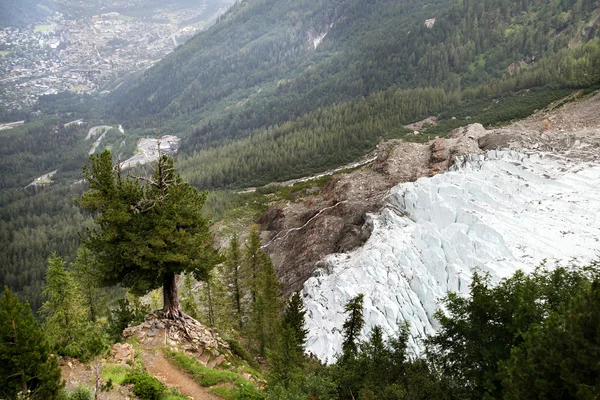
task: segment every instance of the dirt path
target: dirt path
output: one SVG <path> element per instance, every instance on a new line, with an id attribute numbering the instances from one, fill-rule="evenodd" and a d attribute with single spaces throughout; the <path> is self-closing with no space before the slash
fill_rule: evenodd
<path id="1" fill-rule="evenodd" d="M 221 398 L 210 393 L 209 388 L 203 387 L 193 380 L 190 376 L 174 367 L 164 356 L 160 349 L 144 349 L 142 358 L 145 366 L 151 374 L 160 380 L 168 386 L 176 386 L 184 396 L 188 396 L 195 400 L 221 400 Z"/>
<path id="2" fill-rule="evenodd" d="M 282 182 L 273 182 L 264 186 L 292 186 L 297 183 L 310 181 L 318 179 L 322 177 L 332 175 L 344 170 L 357 168 L 366 165 L 375 161 L 377 157 L 371 153 L 364 157 L 360 160 L 347 164 L 316 174 L 301 178 L 294 179 Z M 257 187 L 251 187 L 237 192 L 241 194 L 246 193 L 252 193 L 256 192 Z"/>

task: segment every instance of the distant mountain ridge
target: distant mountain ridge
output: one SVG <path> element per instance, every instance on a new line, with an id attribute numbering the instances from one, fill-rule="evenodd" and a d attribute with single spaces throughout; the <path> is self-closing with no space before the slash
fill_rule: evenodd
<path id="1" fill-rule="evenodd" d="M 56 4 L 51 0 L 0 0 L 0 28 L 11 26 L 12 27 L 23 27 L 29 24 L 41 21 L 46 17 L 52 14 Z"/>

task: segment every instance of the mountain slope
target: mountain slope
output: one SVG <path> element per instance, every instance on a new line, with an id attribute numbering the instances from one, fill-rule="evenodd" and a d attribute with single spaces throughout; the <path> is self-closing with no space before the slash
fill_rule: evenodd
<path id="1" fill-rule="evenodd" d="M 21 0 L 17 1 L 11 0 L 0 0 L 0 27 L 23 27 L 29 24 L 42 21 L 46 17 L 51 15 L 54 10 L 58 8 L 54 1 L 50 0 Z"/>
<path id="2" fill-rule="evenodd" d="M 341 0 L 301 1 L 247 0 L 238 3 L 210 30 L 197 36 L 147 72 L 136 82 L 121 87 L 114 93 L 112 111 L 121 119 L 134 125 L 145 119 L 160 120 L 165 133 L 181 133 L 189 137 L 186 151 L 190 153 L 230 138 L 244 136 L 249 130 L 283 123 L 322 107 L 359 98 L 391 87 L 406 88 L 433 86 L 451 90 L 474 86 L 517 73 L 545 55 L 597 36 L 598 24 L 593 17 L 598 5 L 590 0 L 574 0 L 539 3 L 534 1 L 482 0 L 457 3 L 450 0 L 437 0 L 424 4 L 415 0 L 401 2 L 386 0 Z M 425 26 L 425 20 L 436 18 L 433 25 Z"/>

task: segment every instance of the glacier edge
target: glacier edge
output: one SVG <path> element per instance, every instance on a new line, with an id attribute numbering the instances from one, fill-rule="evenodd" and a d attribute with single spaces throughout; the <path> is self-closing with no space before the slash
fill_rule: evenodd
<path id="1" fill-rule="evenodd" d="M 520 269 L 531 271 L 545 259 L 564 263 L 574 258 L 584 263 L 595 257 L 600 249 L 600 220 L 597 215 L 600 205 L 600 165 L 596 162 L 583 162 L 554 154 L 522 151 L 491 151 L 481 155 L 475 154 L 458 158 L 451 169 L 445 173 L 394 186 L 381 212 L 369 216 L 373 229 L 371 236 L 363 246 L 349 253 L 328 255 L 321 263 L 325 266 L 304 284 L 303 293 L 307 314 L 308 341 L 306 348 L 322 360 L 330 362 L 341 348 L 341 329 L 344 319 L 343 309 L 346 302 L 359 293 L 365 293 L 365 334 L 375 325 L 381 325 L 387 335 L 394 335 L 399 324 L 410 323 L 410 345 L 417 351 L 421 347 L 420 339 L 434 332 L 437 327 L 433 314 L 438 309 L 438 300 L 451 290 L 467 296 L 472 273 L 476 269 L 489 273 L 496 282 Z"/>

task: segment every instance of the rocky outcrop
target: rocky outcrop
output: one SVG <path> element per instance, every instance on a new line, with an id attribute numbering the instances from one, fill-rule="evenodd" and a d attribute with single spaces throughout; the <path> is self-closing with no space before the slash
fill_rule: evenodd
<path id="1" fill-rule="evenodd" d="M 134 349 L 132 345 L 128 343 L 115 343 L 111 348 L 110 356 L 112 362 L 119 364 L 129 364 L 134 362 Z"/>
<path id="2" fill-rule="evenodd" d="M 166 346 L 174 350 L 187 352 L 198 358 L 201 362 L 210 367 L 218 366 L 233 356 L 227 343 L 219 337 L 215 330 L 208 328 L 199 322 L 188 316 L 177 319 L 165 319 L 160 310 L 148 315 L 142 324 L 125 329 L 123 335 L 126 339 L 136 337 L 141 346 L 152 348 Z"/>
<path id="3" fill-rule="evenodd" d="M 396 140 L 383 142 L 376 149 L 374 161 L 354 172 L 335 176 L 318 194 L 293 203 L 272 205 L 259 220 L 264 233 L 265 250 L 270 254 L 283 285 L 285 294 L 301 289 L 303 284 L 314 272 L 318 262 L 328 254 L 351 251 L 365 243 L 371 234 L 371 228 L 367 215 L 380 209 L 391 188 L 402 182 L 412 182 L 423 176 L 431 176 L 446 170 L 457 156 L 483 152 L 479 148 L 478 139 L 489 133 L 478 123 L 468 127 L 458 129 L 446 138 L 435 140 L 429 143 L 413 143 Z"/>

